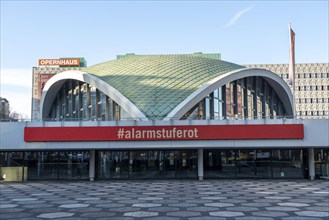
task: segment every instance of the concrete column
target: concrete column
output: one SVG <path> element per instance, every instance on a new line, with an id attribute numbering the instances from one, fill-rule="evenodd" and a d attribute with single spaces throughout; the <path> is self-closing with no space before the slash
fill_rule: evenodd
<path id="1" fill-rule="evenodd" d="M 203 149 L 198 149 L 198 176 L 199 180 L 203 180 L 204 175 L 203 160 Z"/>
<path id="2" fill-rule="evenodd" d="M 314 154 L 314 148 L 309 148 L 308 151 L 308 155 L 309 171 L 309 178 L 312 180 L 314 180 L 315 176 L 315 169 Z"/>
<path id="3" fill-rule="evenodd" d="M 95 150 L 90 150 L 89 155 L 90 153 L 89 166 L 89 175 L 90 181 L 94 181 L 95 175 Z"/>

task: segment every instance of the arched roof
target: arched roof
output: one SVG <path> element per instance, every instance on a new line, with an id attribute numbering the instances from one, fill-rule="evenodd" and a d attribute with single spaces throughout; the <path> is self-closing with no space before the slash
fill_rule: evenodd
<path id="1" fill-rule="evenodd" d="M 74 79 L 86 82 L 96 87 L 113 99 L 126 111 L 133 117 L 140 118 L 140 120 L 179 118 L 205 96 L 220 86 L 231 81 L 249 76 L 258 75 L 264 77 L 275 90 L 285 105 L 287 112 L 292 114 L 292 95 L 288 86 L 282 79 L 272 72 L 260 69 L 248 69 L 242 66 L 216 59 L 183 55 L 134 55 L 115 60 L 102 63 L 82 69 L 85 72 L 77 71 L 69 71 L 58 74 L 51 78 L 47 83 L 44 91 L 53 91 L 45 93 L 42 99 L 42 106 L 43 116 L 45 118 L 55 95 L 65 80 Z"/>
<path id="2" fill-rule="evenodd" d="M 217 76 L 234 70 L 244 68 L 243 66 L 215 59 L 200 57 L 195 57 L 183 55 L 150 55 L 136 56 L 136 55 L 98 64 L 83 70 L 103 80 L 118 90 L 141 110 L 148 119 L 163 119 L 174 108 L 192 93 Z"/>

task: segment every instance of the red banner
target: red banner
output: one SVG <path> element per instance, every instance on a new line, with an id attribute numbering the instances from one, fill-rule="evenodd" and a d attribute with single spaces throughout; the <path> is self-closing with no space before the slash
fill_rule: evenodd
<path id="1" fill-rule="evenodd" d="M 241 140 L 264 139 L 304 139 L 304 129 L 303 124 L 267 124 L 265 125 L 211 125 L 189 126 L 119 126 L 111 127 L 107 126 L 89 127 L 25 127 L 24 132 L 24 141 L 29 142 L 54 142 L 77 141 L 148 141 L 183 140 Z"/>

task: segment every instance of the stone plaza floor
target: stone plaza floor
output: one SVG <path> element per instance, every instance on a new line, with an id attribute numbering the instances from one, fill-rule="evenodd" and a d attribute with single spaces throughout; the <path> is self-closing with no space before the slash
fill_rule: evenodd
<path id="1" fill-rule="evenodd" d="M 112 181 L 48 181 L 13 183 L 0 182 L 0 219 L 73 219 L 108 219 L 112 220 L 139 219 L 197 219 L 216 220 L 227 219 L 248 220 L 270 220 L 274 219 L 293 220 L 312 220 L 329 219 L 329 180 L 323 180 L 206 180 L 202 181 L 192 180 L 140 180 Z"/>

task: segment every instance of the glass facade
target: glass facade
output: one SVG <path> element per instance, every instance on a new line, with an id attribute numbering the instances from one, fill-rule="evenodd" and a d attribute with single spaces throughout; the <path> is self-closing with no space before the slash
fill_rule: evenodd
<path id="1" fill-rule="evenodd" d="M 262 77 L 255 76 L 244 78 L 228 83 L 212 92 L 186 113 L 181 119 L 235 119 L 249 119 L 278 118 L 286 116 L 286 112 L 281 101 L 275 92 L 267 82 Z"/>
<path id="2" fill-rule="evenodd" d="M 304 178 L 304 171 L 307 166 L 307 158 L 305 159 L 303 155 L 307 150 L 277 149 L 262 150 L 258 149 L 243 149 L 239 150 L 204 150 L 204 178 Z"/>
<path id="3" fill-rule="evenodd" d="M 286 116 L 286 112 L 281 101 L 275 92 L 263 77 L 253 76 L 240 79 L 229 83 L 213 91 L 186 113 L 181 119 L 212 119 L 216 120 L 225 119 L 251 119 L 274 118 L 278 118 Z M 51 108 L 50 115 L 43 120 L 64 120 L 68 121 L 89 120 L 114 121 L 131 119 L 128 113 L 122 109 L 119 105 L 105 94 L 96 88 L 88 84 L 74 80 L 68 80 L 62 87 L 58 93 L 54 102 Z"/>
<path id="4" fill-rule="evenodd" d="M 197 179 L 197 150 L 153 150 L 145 151 L 97 151 L 96 158 L 97 163 L 96 168 L 96 178 L 101 179 L 151 179 L 189 178 Z"/>
<path id="5" fill-rule="evenodd" d="M 86 83 L 74 80 L 68 80 L 62 87 L 58 93 L 54 102 L 51 108 L 50 115 L 43 120 L 54 120 L 59 121 L 63 120 L 68 121 L 90 120 L 94 120 L 113 121 L 124 120 L 128 118 L 128 114 L 114 101 L 105 94 L 96 88 Z"/>
<path id="6" fill-rule="evenodd" d="M 69 179 L 89 179 L 89 151 L 32 151 L 30 152 L 0 152 L 0 169 L 6 167 L 25 167 L 25 175 L 28 180 L 46 180 Z"/>
<path id="7" fill-rule="evenodd" d="M 238 149 L 234 150 L 228 149 L 204 149 L 203 155 L 204 179 L 230 179 L 253 178 L 265 179 L 268 178 L 275 179 L 290 178 L 295 179 L 308 178 L 308 149 Z M 106 179 L 197 179 L 198 175 L 198 154 L 196 149 L 186 149 L 182 150 L 114 150 L 110 151 L 106 150 L 102 150 L 96 151 L 95 166 L 95 178 L 99 180 Z M 29 151 L 27 152 L 0 152 L 0 180 L 6 178 L 17 178 L 12 181 L 31 180 L 89 180 L 89 151 Z M 324 148 L 314 149 L 316 177 L 325 176 L 329 176 L 329 149 Z M 11 175 L 15 177 L 9 177 Z"/>

